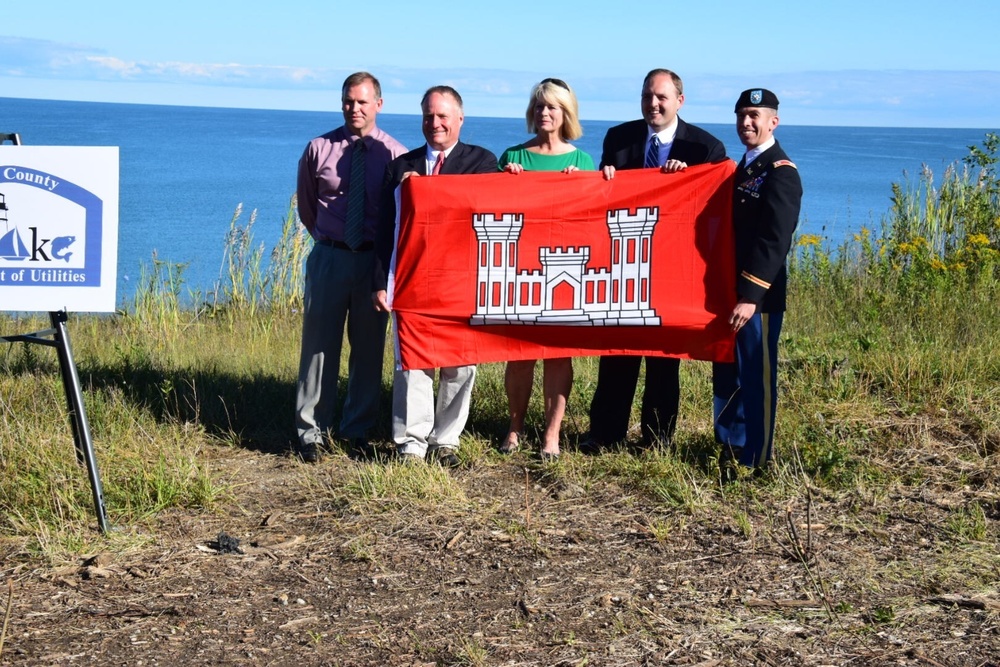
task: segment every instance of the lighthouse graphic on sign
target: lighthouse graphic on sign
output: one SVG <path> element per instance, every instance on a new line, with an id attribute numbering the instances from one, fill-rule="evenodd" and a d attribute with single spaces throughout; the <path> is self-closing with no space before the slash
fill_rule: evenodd
<path id="1" fill-rule="evenodd" d="M 660 318 L 650 306 L 651 282 L 652 236 L 659 217 L 658 207 L 637 208 L 634 213 L 627 209 L 608 210 L 607 227 L 611 242 L 609 263 L 603 267 L 590 267 L 591 246 L 538 248 L 541 270 L 518 270 L 519 239 L 524 222 L 524 214 L 473 214 L 473 223 L 478 245 L 476 309 L 470 320 L 471 325 L 534 324 L 608 326 L 660 325 Z"/>
<path id="2" fill-rule="evenodd" d="M 17 227 L 11 227 L 7 216 L 8 210 L 5 194 L 0 193 L 0 223 L 3 223 L 4 228 L 0 237 L 0 259 L 11 261 L 21 261 L 25 259 L 30 255 L 22 239 L 19 231 Z"/>

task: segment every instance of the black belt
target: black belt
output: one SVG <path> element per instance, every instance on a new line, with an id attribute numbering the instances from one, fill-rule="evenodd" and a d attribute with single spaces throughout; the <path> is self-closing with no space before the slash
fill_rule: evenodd
<path id="1" fill-rule="evenodd" d="M 374 243 L 371 241 L 365 241 L 356 248 L 352 248 L 347 244 L 341 241 L 336 241 L 328 239 L 317 240 L 317 244 L 353 252 L 366 252 L 374 249 Z"/>

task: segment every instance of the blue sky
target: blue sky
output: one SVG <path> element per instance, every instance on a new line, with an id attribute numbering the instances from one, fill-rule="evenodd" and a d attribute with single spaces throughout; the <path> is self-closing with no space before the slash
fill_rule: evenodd
<path id="1" fill-rule="evenodd" d="M 0 27 L 0 96 L 96 101 L 313 110 L 336 110 L 343 77 L 364 68 L 381 78 L 387 113 L 417 113 L 420 93 L 431 84 L 450 83 L 464 95 L 467 115 L 520 117 L 531 85 L 547 75 L 564 78 L 577 90 L 584 119 L 619 120 L 637 117 L 642 75 L 654 66 L 672 68 L 684 78 L 686 101 L 680 115 L 693 122 L 730 123 L 735 99 L 744 88 L 764 86 L 778 93 L 784 124 L 997 128 L 1000 124 L 1000 52 L 994 35 L 1000 22 L 1000 2 L 989 0 L 938 2 L 921 1 L 843 0 L 833 3 L 775 0 L 754 3 L 716 0 L 677 2 L 504 1 L 487 3 L 470 0 L 281 3 L 225 0 L 137 2 L 47 0 L 8 3 Z"/>

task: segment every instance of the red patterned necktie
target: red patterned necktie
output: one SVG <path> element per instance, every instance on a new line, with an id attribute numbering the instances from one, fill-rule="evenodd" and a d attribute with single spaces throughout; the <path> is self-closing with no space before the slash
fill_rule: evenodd
<path id="1" fill-rule="evenodd" d="M 445 160 L 445 154 L 442 150 L 439 154 L 432 171 L 432 175 L 436 175 L 440 174 L 442 168 Z"/>

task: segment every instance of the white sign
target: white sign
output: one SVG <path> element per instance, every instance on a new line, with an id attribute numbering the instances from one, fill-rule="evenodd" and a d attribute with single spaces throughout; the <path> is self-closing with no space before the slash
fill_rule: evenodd
<path id="1" fill-rule="evenodd" d="M 114 312 L 116 300 L 119 186 L 119 153 L 116 147 L 1 146 L 0 151 L 0 311 L 23 311 Z"/>

